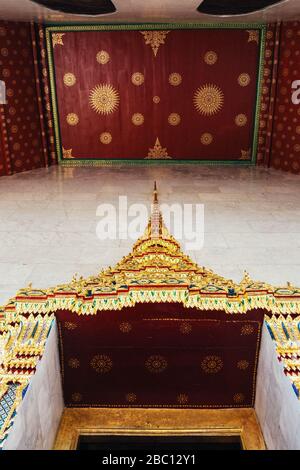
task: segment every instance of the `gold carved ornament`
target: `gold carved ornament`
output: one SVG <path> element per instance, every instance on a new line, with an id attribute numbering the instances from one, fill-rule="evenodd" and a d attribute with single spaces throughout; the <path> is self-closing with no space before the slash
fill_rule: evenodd
<path id="1" fill-rule="evenodd" d="M 166 358 L 160 355 L 152 355 L 146 360 L 145 365 L 146 369 L 151 373 L 152 373 L 156 374 L 161 373 L 167 368 L 168 364 Z"/>
<path id="2" fill-rule="evenodd" d="M 120 99 L 118 91 L 110 84 L 99 84 L 91 90 L 89 97 L 89 101 L 90 105 L 95 112 L 103 115 L 112 113 L 118 108 Z"/>
<path id="3" fill-rule="evenodd" d="M 218 56 L 216 52 L 214 51 L 207 51 L 204 56 L 204 62 L 209 65 L 213 65 L 217 62 Z"/>
<path id="4" fill-rule="evenodd" d="M 134 72 L 131 77 L 131 81 L 133 85 L 138 86 L 142 85 L 144 82 L 144 75 L 140 72 Z"/>
<path id="5" fill-rule="evenodd" d="M 62 148 L 63 158 L 66 159 L 70 159 L 75 158 L 72 154 L 72 149 L 65 149 L 63 146 Z"/>
<path id="6" fill-rule="evenodd" d="M 182 81 L 182 77 L 179 73 L 175 72 L 169 75 L 169 81 L 170 85 L 175 86 L 176 86 L 180 85 Z"/>
<path id="7" fill-rule="evenodd" d="M 250 81 L 251 81 L 250 76 L 248 73 L 241 73 L 238 77 L 237 81 L 240 86 L 245 87 L 249 85 Z"/>
<path id="8" fill-rule="evenodd" d="M 205 84 L 197 89 L 194 94 L 193 102 L 196 109 L 199 113 L 204 115 L 209 116 L 213 115 L 220 111 L 224 103 L 224 95 L 221 89 L 217 86 L 213 84 Z"/>
<path id="9" fill-rule="evenodd" d="M 57 45 L 64 45 L 63 40 L 63 36 L 66 34 L 64 33 L 52 33 L 52 42 L 53 48 Z"/>
<path id="10" fill-rule="evenodd" d="M 111 133 L 107 132 L 104 132 L 100 134 L 100 138 L 99 139 L 102 144 L 106 145 L 110 144 L 112 140 L 112 136 Z"/>
<path id="11" fill-rule="evenodd" d="M 160 101 L 160 97 L 156 95 L 153 97 L 153 103 L 158 104 Z"/>
<path id="12" fill-rule="evenodd" d="M 104 50 L 101 50 L 100 52 L 99 50 L 96 56 L 96 59 L 99 64 L 104 65 L 108 63 L 110 59 L 110 56 L 108 52 Z"/>
<path id="13" fill-rule="evenodd" d="M 211 133 L 207 133 L 207 132 L 202 134 L 200 140 L 203 145 L 210 145 L 213 141 L 213 137 Z"/>
<path id="14" fill-rule="evenodd" d="M 110 372 L 113 366 L 113 363 L 111 359 L 108 355 L 102 354 L 100 355 L 95 355 L 92 359 L 90 363 L 91 367 L 98 373 L 104 374 Z"/>
<path id="15" fill-rule="evenodd" d="M 67 123 L 71 126 L 76 126 L 79 122 L 79 118 L 77 114 L 75 113 L 69 113 L 66 118 Z"/>
<path id="16" fill-rule="evenodd" d="M 181 120 L 181 118 L 179 114 L 177 113 L 171 113 L 168 117 L 168 123 L 173 126 L 176 126 L 180 124 Z"/>
<path id="17" fill-rule="evenodd" d="M 165 40 L 170 31 L 166 31 L 160 30 L 162 31 L 140 31 L 144 38 L 145 42 L 146 45 L 150 45 L 152 49 L 154 56 L 156 57 L 160 46 L 165 43 Z"/>
<path id="18" fill-rule="evenodd" d="M 256 42 L 258 45 L 259 41 L 259 30 L 247 30 L 248 36 L 248 42 Z"/>
<path id="19" fill-rule="evenodd" d="M 240 160 L 250 160 L 251 158 L 251 148 L 247 149 L 249 150 L 245 150 L 241 149 L 241 153 Z"/>
<path id="20" fill-rule="evenodd" d="M 132 116 L 132 122 L 135 126 L 139 126 L 143 125 L 144 121 L 144 117 L 143 114 L 139 113 L 134 113 Z"/>
<path id="21" fill-rule="evenodd" d="M 162 147 L 158 138 L 157 137 L 155 143 L 154 147 L 149 149 L 148 156 L 144 158 L 149 159 L 171 159 L 171 158 L 168 154 L 167 149 Z"/>
<path id="22" fill-rule="evenodd" d="M 208 374 L 215 374 L 221 371 L 223 367 L 223 363 L 222 359 L 218 356 L 214 355 L 208 355 L 203 359 L 201 363 L 201 367 L 204 372 Z"/>
<path id="23" fill-rule="evenodd" d="M 69 87 L 73 86 L 76 82 L 76 78 L 74 74 L 70 72 L 66 73 L 65 72 L 63 79 L 64 84 Z"/>
<path id="24" fill-rule="evenodd" d="M 242 127 L 246 125 L 247 123 L 247 116 L 245 114 L 241 113 L 239 114 L 235 117 L 235 123 L 238 127 Z"/>

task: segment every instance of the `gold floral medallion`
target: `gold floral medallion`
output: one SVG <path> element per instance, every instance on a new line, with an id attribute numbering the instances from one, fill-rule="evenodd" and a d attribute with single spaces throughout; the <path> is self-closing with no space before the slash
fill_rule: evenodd
<path id="1" fill-rule="evenodd" d="M 95 355 L 92 359 L 90 363 L 91 367 L 98 373 L 107 373 L 112 369 L 113 363 L 111 359 L 108 355 L 103 354 L 101 355 Z"/>
<path id="2" fill-rule="evenodd" d="M 181 393 L 177 395 L 177 402 L 182 405 L 187 404 L 189 402 L 189 398 L 187 394 L 183 393 Z"/>
<path id="3" fill-rule="evenodd" d="M 180 115 L 176 113 L 171 113 L 168 117 L 168 123 L 173 126 L 177 126 L 180 123 L 181 119 Z"/>
<path id="4" fill-rule="evenodd" d="M 118 91 L 110 84 L 99 84 L 90 92 L 89 101 L 92 108 L 95 112 L 102 114 L 108 114 L 114 112 L 118 107 L 120 99 Z"/>
<path id="5" fill-rule="evenodd" d="M 152 373 L 156 374 L 162 372 L 167 368 L 168 364 L 167 360 L 162 356 L 160 355 L 152 355 L 145 361 L 145 366 L 151 374 Z"/>
<path id="6" fill-rule="evenodd" d="M 126 321 L 122 322 L 121 322 L 119 326 L 119 330 L 123 333 L 129 333 L 132 329 L 132 325 L 128 322 L 124 322 Z"/>
<path id="7" fill-rule="evenodd" d="M 213 84 L 206 84 L 197 89 L 194 95 L 194 105 L 197 111 L 201 114 L 208 116 L 216 114 L 222 108 L 224 101 L 224 96 L 222 90 L 217 86 Z"/>
<path id="8" fill-rule="evenodd" d="M 76 78 L 74 74 L 69 72 L 70 73 L 65 73 L 63 79 L 64 84 L 69 87 L 73 86 L 76 82 Z"/>
<path id="9" fill-rule="evenodd" d="M 239 362 L 238 360 L 237 367 L 238 369 L 245 370 L 248 368 L 249 364 L 250 363 L 246 360 L 240 360 Z"/>
<path id="10" fill-rule="evenodd" d="M 175 72 L 169 75 L 169 81 L 170 85 L 175 86 L 176 86 L 180 85 L 182 81 L 182 77 L 179 73 Z"/>
<path id="11" fill-rule="evenodd" d="M 242 127 L 246 125 L 247 123 L 247 116 L 245 114 L 241 113 L 242 114 L 238 114 L 235 118 L 235 124 L 240 127 Z"/>
<path id="12" fill-rule="evenodd" d="M 145 44 L 151 46 L 154 56 L 156 57 L 160 45 L 164 44 L 167 34 L 171 31 L 167 31 L 161 30 L 159 31 L 140 31 L 140 33 L 144 36 Z"/>
<path id="13" fill-rule="evenodd" d="M 243 325 L 241 329 L 241 335 L 251 335 L 254 331 L 254 327 L 250 324 L 245 324 L 247 325 Z"/>
<path id="14" fill-rule="evenodd" d="M 143 114 L 139 113 L 135 113 L 132 115 L 132 119 L 131 119 L 133 124 L 137 126 L 139 126 L 143 124 L 144 122 L 144 118 Z"/>
<path id="15" fill-rule="evenodd" d="M 248 86 L 250 82 L 250 75 L 247 73 L 241 73 L 238 78 L 238 84 L 243 87 Z"/>
<path id="16" fill-rule="evenodd" d="M 223 363 L 222 359 L 218 356 L 214 355 L 209 355 L 204 358 L 201 363 L 201 367 L 204 372 L 210 374 L 215 374 L 219 372 L 223 367 Z"/>
<path id="17" fill-rule="evenodd" d="M 158 96 L 154 96 L 153 98 L 153 102 L 156 104 L 158 104 L 160 101 L 160 97 Z"/>
<path id="18" fill-rule="evenodd" d="M 98 52 L 96 56 L 96 59 L 99 64 L 104 65 L 109 62 L 110 58 L 109 52 L 102 50 Z"/>
<path id="19" fill-rule="evenodd" d="M 82 401 L 82 394 L 78 392 L 76 392 L 72 394 L 71 398 L 73 402 L 77 403 Z"/>
<path id="20" fill-rule="evenodd" d="M 210 65 L 214 65 L 217 61 L 218 57 L 216 52 L 214 51 L 207 51 L 204 56 L 204 60 L 206 64 Z"/>
<path id="21" fill-rule="evenodd" d="M 179 327 L 179 331 L 183 334 L 187 335 L 187 334 L 191 333 L 192 329 L 192 327 L 191 323 L 186 322 L 182 322 Z"/>
<path id="22" fill-rule="evenodd" d="M 233 399 L 234 403 L 239 404 L 244 402 L 245 398 L 245 397 L 243 393 L 236 393 L 233 397 Z"/>
<path id="23" fill-rule="evenodd" d="M 110 144 L 112 140 L 112 136 L 111 133 L 107 132 L 104 132 L 100 134 L 100 142 L 103 144 Z"/>
<path id="24" fill-rule="evenodd" d="M 80 365 L 80 361 L 76 358 L 70 358 L 68 361 L 68 366 L 72 368 L 78 368 Z"/>
<path id="25" fill-rule="evenodd" d="M 75 113 L 69 113 L 66 118 L 67 123 L 72 126 L 74 126 L 78 124 L 79 120 L 79 118 L 77 114 Z"/>
<path id="26" fill-rule="evenodd" d="M 201 136 L 200 140 L 203 145 L 210 145 L 212 143 L 213 139 L 213 138 L 212 134 L 208 133 L 203 133 Z"/>
<path id="27" fill-rule="evenodd" d="M 140 72 L 136 72 L 132 74 L 131 79 L 133 85 L 139 86 L 143 84 L 144 82 L 144 75 Z"/>
<path id="28" fill-rule="evenodd" d="M 132 393 L 127 393 L 125 397 L 125 398 L 128 403 L 132 403 L 136 402 L 137 398 L 137 395 L 136 394 L 131 392 Z"/>

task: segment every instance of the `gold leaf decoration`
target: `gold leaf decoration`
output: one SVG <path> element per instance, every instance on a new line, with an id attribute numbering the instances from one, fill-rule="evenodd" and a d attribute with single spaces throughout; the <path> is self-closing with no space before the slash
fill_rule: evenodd
<path id="1" fill-rule="evenodd" d="M 100 142 L 103 144 L 110 144 L 112 140 L 112 136 L 111 133 L 107 132 L 104 132 L 100 134 Z"/>
<path id="2" fill-rule="evenodd" d="M 156 57 L 160 45 L 164 44 L 167 34 L 171 31 L 165 31 L 161 30 L 163 31 L 140 31 L 140 33 L 144 36 L 145 44 L 151 46 L 153 52 L 155 57 Z"/>
<path id="3" fill-rule="evenodd" d="M 78 124 L 79 120 L 79 118 L 77 114 L 75 113 L 69 113 L 66 118 L 67 123 L 72 126 L 74 126 Z"/>
<path id="4" fill-rule="evenodd" d="M 213 84 L 205 84 L 196 90 L 194 94 L 194 105 L 197 111 L 201 114 L 208 116 L 216 114 L 222 108 L 224 101 L 224 96 L 222 90 L 217 86 Z"/>
<path id="5" fill-rule="evenodd" d="M 96 59 L 99 64 L 104 65 L 109 62 L 110 58 L 110 56 L 108 52 L 104 50 L 102 50 L 98 52 L 96 56 Z"/>
<path id="6" fill-rule="evenodd" d="M 136 72 L 132 74 L 131 79 L 132 83 L 137 86 L 139 86 L 143 84 L 144 82 L 144 75 L 140 72 Z"/>
<path id="7" fill-rule="evenodd" d="M 182 405 L 187 404 L 189 401 L 189 397 L 188 395 L 184 393 L 181 393 L 177 395 L 177 402 Z"/>
<path id="8" fill-rule="evenodd" d="M 238 369 L 245 370 L 248 368 L 249 364 L 250 363 L 246 360 L 240 360 L 239 362 L 238 360 L 237 367 Z"/>
<path id="9" fill-rule="evenodd" d="M 243 87 L 249 85 L 250 81 L 250 75 L 247 73 L 241 73 L 238 78 L 238 84 Z"/>
<path id="10" fill-rule="evenodd" d="M 200 140 L 203 145 L 210 145 L 212 143 L 213 139 L 213 137 L 211 133 L 207 133 L 207 132 L 202 134 Z"/>
<path id="11" fill-rule="evenodd" d="M 206 373 L 211 374 L 215 374 L 219 372 L 223 367 L 223 363 L 222 359 L 218 356 L 214 355 L 208 355 L 202 360 L 201 365 L 202 370 Z"/>
<path id="12" fill-rule="evenodd" d="M 139 126 L 143 124 L 144 122 L 144 118 L 143 114 L 139 113 L 134 113 L 132 117 L 132 123 L 137 126 Z"/>
<path id="13" fill-rule="evenodd" d="M 63 40 L 63 35 L 64 37 L 65 33 L 53 33 L 52 36 L 52 40 L 53 48 L 57 45 L 64 45 Z"/>
<path id="14" fill-rule="evenodd" d="M 258 45 L 259 41 L 259 30 L 247 30 L 248 36 L 248 42 L 252 42 L 253 41 L 257 43 Z"/>
<path id="15" fill-rule="evenodd" d="M 164 371 L 167 368 L 168 364 L 167 360 L 162 356 L 160 355 L 152 355 L 146 360 L 145 365 L 146 369 L 147 368 L 149 372 L 154 373 L 160 373 Z"/>
<path id="16" fill-rule="evenodd" d="M 114 112 L 117 108 L 119 104 L 120 99 L 119 98 L 119 94 L 113 86 L 109 84 L 98 84 L 95 88 L 91 90 L 89 98 L 90 105 L 94 111 L 100 114 L 108 114 Z"/>
<path id="17" fill-rule="evenodd" d="M 180 85 L 182 81 L 182 77 L 179 73 L 175 72 L 169 75 L 169 82 L 172 86 L 176 86 Z"/>
<path id="18" fill-rule="evenodd" d="M 240 127 L 245 126 L 247 123 L 247 116 L 245 114 L 241 113 L 242 114 L 238 114 L 235 118 L 235 124 Z"/>
<path id="19" fill-rule="evenodd" d="M 63 81 L 65 85 L 70 87 L 74 85 L 76 82 L 76 78 L 74 74 L 69 72 L 64 74 Z"/>
<path id="20" fill-rule="evenodd" d="M 250 324 L 245 324 L 247 325 L 243 325 L 241 329 L 241 335 L 251 335 L 254 331 L 254 327 Z"/>
<path id="21" fill-rule="evenodd" d="M 181 119 L 180 115 L 176 113 L 171 113 L 168 117 L 168 123 L 173 126 L 177 126 L 180 123 Z"/>
<path id="22" fill-rule="evenodd" d="M 156 96 L 153 97 L 153 101 L 156 105 L 157 104 L 160 102 L 160 97 L 156 95 Z"/>
<path id="23" fill-rule="evenodd" d="M 72 155 L 72 149 L 66 149 L 63 147 L 62 146 L 63 158 L 66 159 L 70 159 L 75 158 Z M 67 327 L 65 328 L 72 329 L 71 327 Z"/>
<path id="24" fill-rule="evenodd" d="M 123 333 L 128 333 L 132 330 L 132 326 L 129 322 L 123 321 L 125 322 L 121 322 L 119 326 L 119 330 Z"/>
<path id="25" fill-rule="evenodd" d="M 251 158 L 251 148 L 247 149 L 249 150 L 242 150 L 241 148 L 241 157 L 238 159 L 243 160 L 250 160 Z"/>
<path id="26" fill-rule="evenodd" d="M 162 147 L 158 138 L 156 138 L 156 141 L 154 147 L 149 149 L 148 156 L 144 158 L 149 159 L 171 159 L 167 152 L 167 149 Z"/>
<path id="27" fill-rule="evenodd" d="M 204 56 L 204 60 L 206 64 L 210 65 L 214 65 L 217 61 L 218 57 L 216 52 L 214 51 L 207 51 Z"/>
<path id="28" fill-rule="evenodd" d="M 90 364 L 93 369 L 98 373 L 108 373 L 112 368 L 113 364 L 111 358 L 107 355 L 103 354 L 101 355 L 95 355 L 92 359 Z"/>
<path id="29" fill-rule="evenodd" d="M 77 324 L 72 322 L 65 322 L 64 324 L 64 328 L 68 329 L 69 330 L 73 330 L 77 328 Z"/>

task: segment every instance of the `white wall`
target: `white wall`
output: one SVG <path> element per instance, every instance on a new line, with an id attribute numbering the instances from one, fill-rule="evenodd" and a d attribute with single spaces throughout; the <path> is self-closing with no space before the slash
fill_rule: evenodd
<path id="1" fill-rule="evenodd" d="M 292 383 L 289 378 L 285 376 L 282 364 L 278 361 L 275 347 L 275 343 L 272 339 L 264 323 L 263 329 L 257 379 L 255 408 L 265 440 L 267 448 L 273 450 L 300 450 L 300 403 L 292 387 Z"/>
<path id="2" fill-rule="evenodd" d="M 60 420 L 64 407 L 61 380 L 58 347 L 58 337 L 56 321 L 52 327 L 46 345 L 44 354 L 37 367 L 37 370 L 30 383 L 29 387 L 25 396 L 17 411 L 13 426 L 6 441 L 3 446 L 3 450 L 42 450 L 51 449 L 53 446 Z"/>

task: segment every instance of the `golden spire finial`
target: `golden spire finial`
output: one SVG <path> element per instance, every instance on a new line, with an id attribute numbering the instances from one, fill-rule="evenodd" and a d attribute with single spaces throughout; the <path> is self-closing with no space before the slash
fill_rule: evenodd
<path id="1" fill-rule="evenodd" d="M 161 229 L 160 231 L 161 225 L 161 218 L 159 208 L 158 199 L 158 195 L 156 181 L 154 181 L 153 202 L 151 212 L 151 238 L 158 238 L 161 234 Z"/>
<path id="2" fill-rule="evenodd" d="M 157 188 L 156 181 L 154 181 L 154 185 L 153 198 L 153 204 L 157 204 L 158 202 L 157 192 Z"/>

